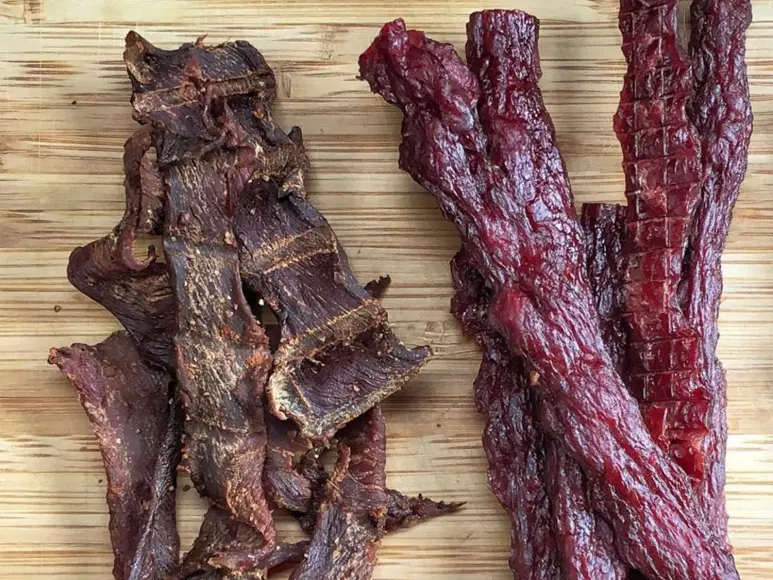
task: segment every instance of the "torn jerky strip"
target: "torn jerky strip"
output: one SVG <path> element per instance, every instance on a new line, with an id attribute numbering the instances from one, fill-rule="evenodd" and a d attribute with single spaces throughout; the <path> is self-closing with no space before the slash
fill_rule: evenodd
<path id="1" fill-rule="evenodd" d="M 176 469 L 179 462 L 182 415 L 178 405 L 172 398 L 172 377 L 164 370 L 147 364 L 132 339 L 124 332 L 118 332 L 94 347 L 82 344 L 51 350 L 48 363 L 56 364 L 77 389 L 80 400 L 94 429 L 101 451 L 107 477 L 107 502 L 110 514 L 110 531 L 115 559 L 113 572 L 116 580 L 154 580 L 170 574 L 177 566 L 179 542 L 175 518 Z"/>
<path id="2" fill-rule="evenodd" d="M 136 120 L 152 126 L 159 165 L 167 194 L 164 227 L 164 248 L 177 307 L 176 349 L 178 378 L 185 408 L 184 464 L 200 494 L 262 533 L 267 545 L 273 545 L 276 531 L 261 484 L 266 440 L 262 400 L 271 359 L 265 334 L 253 317 L 242 292 L 237 249 L 232 230 L 233 213 L 243 187 L 261 163 L 258 143 L 251 140 L 241 120 L 260 114 L 275 93 L 273 74 L 257 50 L 243 42 L 207 47 L 197 43 L 171 51 L 158 50 L 135 33 L 128 34 L 125 59 L 133 87 L 132 103 Z"/>
<path id="3" fill-rule="evenodd" d="M 243 280 L 249 289 L 264 298 L 276 315 L 282 328 L 282 340 L 275 354 L 274 369 L 269 380 L 268 393 L 273 412 L 282 418 L 290 417 L 299 424 L 302 435 L 325 440 L 339 428 L 399 389 L 425 365 L 430 349 L 422 347 L 409 350 L 397 339 L 388 324 L 387 314 L 380 302 L 359 285 L 351 270 L 347 256 L 326 220 L 305 198 L 305 190 L 296 170 L 289 181 L 286 174 L 267 174 L 251 182 L 243 197 L 234 226 L 239 245 Z M 306 164 L 298 130 L 290 134 L 296 144 L 296 157 L 288 165 L 293 168 L 303 168 Z"/>
<path id="4" fill-rule="evenodd" d="M 701 519 L 686 476 L 652 443 L 635 402 L 628 395 L 606 352 L 585 271 L 581 232 L 576 219 L 568 178 L 554 138 L 554 131 L 537 86 L 539 70 L 525 71 L 521 78 L 498 78 L 496 66 L 481 86 L 450 46 L 433 42 L 417 31 L 408 32 L 402 20 L 387 24 L 369 49 L 360 58 L 360 73 L 383 98 L 399 106 L 404 114 L 400 165 L 437 197 L 446 216 L 454 221 L 475 264 L 494 293 L 490 317 L 514 354 L 522 354 L 540 378 L 535 388 L 541 396 L 543 420 L 549 434 L 559 439 L 600 491 L 595 506 L 613 526 L 619 555 L 630 565 L 653 577 L 725 579 L 738 578 L 731 556 L 711 541 L 712 535 Z M 482 88 L 485 114 L 478 120 L 477 107 Z M 509 62 L 506 54 L 494 59 L 482 59 L 478 62 Z M 508 42 L 488 46 L 495 50 L 509 50 Z M 540 179 L 525 179 L 533 171 Z"/>
<path id="5" fill-rule="evenodd" d="M 338 458 L 332 474 L 325 488 L 325 498 L 318 510 L 316 524 L 306 558 L 292 574 L 291 580 L 368 580 L 372 576 L 379 542 L 384 533 L 387 508 L 387 496 L 385 488 L 386 436 L 382 410 L 377 406 L 346 426 L 339 435 Z"/>
<path id="6" fill-rule="evenodd" d="M 140 128 L 125 144 L 124 160 L 126 207 L 123 218 L 110 234 L 101 239 L 73 250 L 68 263 L 68 277 L 73 286 L 111 312 L 122 324 L 136 342 L 147 360 L 171 370 L 175 367 L 172 339 L 174 333 L 176 306 L 165 264 L 157 262 L 154 248 L 149 248 L 147 259 L 137 260 L 132 252 L 136 234 L 159 234 L 163 220 L 164 195 L 158 171 L 147 155 L 151 145 L 151 133 L 149 128 Z"/>

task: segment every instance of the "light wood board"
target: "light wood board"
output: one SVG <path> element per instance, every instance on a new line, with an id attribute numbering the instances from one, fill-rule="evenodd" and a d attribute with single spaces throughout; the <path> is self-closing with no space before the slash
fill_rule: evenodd
<path id="1" fill-rule="evenodd" d="M 211 0 L 0 0 L 0 578 L 108 579 L 112 563 L 101 460 L 88 423 L 71 386 L 45 360 L 49 347 L 79 341 L 97 343 L 118 326 L 111 316 L 69 286 L 64 270 L 70 249 L 106 234 L 123 212 L 121 144 L 134 129 L 128 102 L 130 89 L 121 59 L 124 35 L 132 27 L 167 49 L 207 32 L 211 42 L 246 38 L 263 52 L 279 78 L 278 117 L 285 126 L 302 126 L 314 167 L 308 191 L 337 231 L 362 281 L 388 272 L 395 281 L 385 301 L 395 327 L 407 343 L 431 343 L 438 354 L 425 372 L 385 404 L 389 428 L 389 483 L 403 491 L 470 502 L 463 512 L 386 538 L 375 577 L 382 580 L 485 578 L 507 580 L 508 524 L 487 488 L 480 419 L 472 407 L 471 385 L 480 358 L 474 345 L 462 338 L 447 309 L 451 292 L 447 262 L 458 247 L 458 237 L 441 216 L 433 200 L 396 168 L 400 116 L 357 79 L 356 59 L 385 21 L 400 16 L 437 39 L 462 45 L 468 13 L 495 3 L 369 0 L 364 2 Z M 773 0 L 754 1 L 755 17 L 748 44 L 751 83 L 756 120 L 749 167 L 724 260 L 725 292 L 722 306 L 720 355 L 728 370 L 730 430 L 727 491 L 732 537 L 739 568 L 747 580 L 773 577 L 773 236 Z M 542 18 L 543 91 L 554 120 L 578 201 L 622 200 L 621 152 L 610 127 L 623 74 L 614 0 L 525 0 L 499 6 L 526 9 Z M 193 491 L 180 491 L 179 523 L 185 548 L 197 532 L 204 505 Z"/>

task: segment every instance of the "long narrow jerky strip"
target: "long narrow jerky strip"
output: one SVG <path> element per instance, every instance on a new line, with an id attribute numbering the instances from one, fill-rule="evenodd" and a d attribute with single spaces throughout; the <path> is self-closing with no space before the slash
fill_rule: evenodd
<path id="1" fill-rule="evenodd" d="M 386 437 L 384 420 L 380 407 L 375 408 L 349 424 L 339 436 L 338 459 L 331 477 L 326 486 L 326 497 L 318 511 L 315 529 L 306 558 L 291 576 L 291 580 L 367 580 L 372 577 L 379 541 L 383 535 L 387 510 L 387 497 L 385 486 Z"/>
<path id="2" fill-rule="evenodd" d="M 232 228 L 233 214 L 244 186 L 260 164 L 258 143 L 250 140 L 241 119 L 262 112 L 275 92 L 273 74 L 259 53 L 245 42 L 215 46 L 187 45 L 173 51 L 159 50 L 134 33 L 128 34 L 125 60 L 134 88 L 132 100 L 137 121 L 152 125 L 158 160 L 167 193 L 164 227 L 164 248 L 177 307 L 176 349 L 178 378 L 186 413 L 184 464 L 200 494 L 262 533 L 267 547 L 275 542 L 275 529 L 261 483 L 266 443 L 262 398 L 271 360 L 265 333 L 253 317 L 242 292 L 238 256 Z"/>
<path id="3" fill-rule="evenodd" d="M 360 58 L 361 75 L 370 82 L 372 89 L 400 107 L 404 115 L 400 161 L 403 168 L 437 197 L 446 216 L 454 221 L 475 264 L 495 293 L 489 315 L 513 353 L 522 354 L 540 378 L 535 387 L 545 403 L 548 433 L 559 439 L 591 480 L 596 481 L 600 492 L 597 506 L 614 528 L 619 555 L 630 565 L 652 576 L 672 578 L 738 578 L 731 556 L 714 544 L 692 496 L 687 478 L 652 441 L 642 421 L 637 405 L 628 395 L 606 351 L 585 274 L 582 241 L 561 156 L 555 144 L 553 128 L 537 87 L 538 75 L 526 75 L 522 82 L 525 111 L 533 111 L 519 123 L 497 118 L 493 101 L 484 122 L 495 143 L 490 144 L 476 113 L 480 87 L 451 46 L 434 43 L 417 31 L 408 32 L 401 20 L 386 25 L 374 43 Z M 520 158 L 499 159 L 496 155 L 502 138 L 523 144 Z M 538 172 L 531 152 L 541 151 L 542 161 Z"/>
<path id="4" fill-rule="evenodd" d="M 68 279 L 77 289 L 110 311 L 122 324 L 136 342 L 146 359 L 172 370 L 175 366 L 172 339 L 174 331 L 176 306 L 169 281 L 166 265 L 156 261 L 155 249 L 151 246 L 146 259 L 137 260 L 132 252 L 136 234 L 159 234 L 163 221 L 164 196 L 158 168 L 149 160 L 147 153 L 151 146 L 151 133 L 149 128 L 140 128 L 124 145 L 124 159 L 126 207 L 123 218 L 110 234 L 84 247 L 76 248 L 71 254 L 68 265 Z"/>
<path id="5" fill-rule="evenodd" d="M 628 209 L 625 251 L 626 257 L 626 317 L 631 329 L 627 370 L 627 385 L 641 405 L 642 414 L 652 436 L 688 474 L 700 480 L 704 477 L 710 395 L 700 355 L 700 335 L 689 323 L 679 303 L 678 290 L 688 237 L 699 196 L 701 179 L 700 140 L 686 113 L 686 105 L 692 93 L 690 65 L 679 46 L 677 35 L 678 0 L 621 0 L 619 18 L 623 41 L 622 49 L 628 65 L 614 126 L 622 147 Z"/>
<path id="6" fill-rule="evenodd" d="M 94 347 L 82 344 L 51 350 L 48 363 L 57 365 L 77 389 L 80 400 L 91 422 L 99 444 L 106 471 L 108 484 L 107 501 L 110 513 L 110 531 L 115 559 L 113 571 L 116 580 L 153 580 L 164 577 L 176 568 L 179 546 L 175 517 L 176 470 L 180 457 L 180 440 L 182 429 L 182 414 L 172 392 L 173 378 L 164 370 L 148 365 L 132 339 L 124 332 L 118 332 Z"/>
<path id="7" fill-rule="evenodd" d="M 699 490 L 709 522 L 719 530 L 718 536 L 726 538 L 727 518 L 724 496 L 727 425 L 726 411 L 727 401 L 725 372 L 716 356 L 719 307 L 722 290 L 721 258 L 728 233 L 733 210 L 745 174 L 753 120 L 745 59 L 746 31 L 753 19 L 750 0 L 694 0 L 691 7 L 690 61 L 692 66 L 694 95 L 688 113 L 700 136 L 703 167 L 701 195 L 689 241 L 687 266 L 682 283 L 684 287 L 682 305 L 690 321 L 702 334 L 703 362 L 709 381 L 712 401 L 706 447 L 706 469 Z"/>
<path id="8" fill-rule="evenodd" d="M 265 299 L 279 319 L 283 337 L 275 354 L 274 370 L 269 380 L 268 393 L 273 412 L 279 417 L 292 419 L 300 425 L 302 435 L 325 440 L 345 424 L 399 389 L 424 366 L 430 353 L 426 346 L 408 350 L 391 331 L 384 307 L 358 283 L 352 272 L 347 256 L 327 221 L 306 199 L 302 179 L 305 157 L 298 130 L 287 139 L 287 151 L 291 152 L 289 166 L 300 170 L 263 175 L 251 183 L 242 200 L 234 226 L 240 249 L 242 276 L 248 288 Z"/>
<path id="9" fill-rule="evenodd" d="M 489 487 L 509 516 L 511 524 L 511 554 L 509 563 L 515 577 L 523 580 L 557 579 L 561 577 L 558 549 L 551 527 L 550 499 L 545 485 L 544 436 L 537 419 L 535 402 L 528 383 L 528 374 L 521 359 L 510 355 L 502 341 L 488 329 L 487 314 L 491 296 L 483 279 L 472 264 L 467 253 L 462 249 L 451 261 L 451 271 L 455 291 L 450 308 L 466 334 L 475 336 L 483 349 L 483 358 L 475 383 L 475 403 L 478 411 L 487 416 L 483 442 L 488 461 L 488 475 Z"/>

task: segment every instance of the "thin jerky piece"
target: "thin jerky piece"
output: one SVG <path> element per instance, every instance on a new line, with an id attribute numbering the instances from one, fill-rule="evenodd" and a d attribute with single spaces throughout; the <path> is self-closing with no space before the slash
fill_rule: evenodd
<path id="1" fill-rule="evenodd" d="M 351 270 L 347 256 L 326 220 L 306 199 L 303 187 L 288 188 L 281 175 L 267 175 L 265 179 L 254 179 L 243 197 L 234 226 L 239 245 L 243 280 L 247 287 L 264 298 L 276 315 L 282 328 L 282 340 L 275 354 L 274 369 L 269 380 L 268 393 L 272 411 L 282 419 L 291 418 L 300 426 L 302 435 L 324 440 L 332 436 L 336 430 L 399 389 L 424 366 L 431 352 L 425 346 L 408 350 L 395 336 L 388 324 L 387 314 L 380 302 L 359 285 Z"/>
<path id="2" fill-rule="evenodd" d="M 164 228 L 164 248 L 177 307 L 176 348 L 178 378 L 186 414 L 183 462 L 200 494 L 262 533 L 267 545 L 272 547 L 276 533 L 261 483 L 266 442 L 262 397 L 271 361 L 266 335 L 253 317 L 242 292 L 238 256 L 232 228 L 233 213 L 245 184 L 262 162 L 260 145 L 252 139 L 241 120 L 264 111 L 275 91 L 273 74 L 259 53 L 245 42 L 215 46 L 185 45 L 175 51 L 158 50 L 135 33 L 128 34 L 125 59 L 133 87 L 132 103 L 136 120 L 153 125 L 155 147 L 167 194 Z"/>
<path id="3" fill-rule="evenodd" d="M 265 490 L 268 496 L 275 505 L 296 512 L 306 512 L 311 508 L 312 481 L 302 473 L 298 466 L 303 455 L 313 450 L 313 446 L 310 440 L 300 435 L 297 425 L 291 421 L 282 421 L 267 413 L 265 418 L 266 422 L 268 439 L 263 477 Z"/>
<path id="4" fill-rule="evenodd" d="M 158 169 L 148 158 L 147 153 L 151 146 L 151 133 L 149 128 L 141 128 L 125 142 L 124 155 L 126 206 L 123 218 L 110 234 L 84 247 L 78 247 L 71 254 L 68 265 L 68 278 L 75 288 L 104 307 L 116 317 L 136 342 L 144 355 L 150 361 L 170 369 L 175 367 L 172 339 L 174 333 L 176 306 L 169 281 L 166 265 L 157 261 L 155 249 L 151 246 L 145 259 L 137 260 L 132 252 L 136 234 L 159 234 L 162 222 L 164 197 Z"/>
<path id="5" fill-rule="evenodd" d="M 172 377 L 165 371 L 147 364 L 132 339 L 124 332 L 117 332 L 96 346 L 75 344 L 70 347 L 51 349 L 48 363 L 57 365 L 76 388 L 81 402 L 91 422 L 100 447 L 108 481 L 107 501 L 110 514 L 110 532 L 115 558 L 113 573 L 117 580 L 155 580 L 172 572 L 177 566 L 179 542 L 175 518 L 176 469 L 180 459 L 180 441 L 182 429 L 182 417 L 178 404 L 171 397 Z"/>
<path id="6" fill-rule="evenodd" d="M 625 232 L 626 206 L 611 204 L 587 203 L 582 206 L 581 219 L 585 240 L 586 270 L 600 320 L 603 340 L 608 349 L 612 361 L 619 374 L 623 376 L 626 354 L 628 348 L 630 330 L 624 318 L 625 308 L 625 296 L 624 287 L 625 265 L 623 251 Z"/>
<path id="7" fill-rule="evenodd" d="M 381 276 L 377 279 L 367 283 L 364 288 L 367 293 L 372 297 L 379 300 L 383 297 L 391 283 L 391 277 L 387 275 L 388 276 Z"/>
<path id="8" fill-rule="evenodd" d="M 302 561 L 308 545 L 307 541 L 279 545 L 267 548 L 262 535 L 253 528 L 235 520 L 225 511 L 212 505 L 206 514 L 201 526 L 199 534 L 190 552 L 186 555 L 175 576 L 178 580 L 228 580 L 245 579 L 264 580 L 271 569 Z"/>
<path id="9" fill-rule="evenodd" d="M 268 577 L 268 573 L 302 561 L 309 546 L 309 541 L 278 544 L 272 547 L 267 547 L 261 535 L 255 529 L 236 520 L 226 512 L 213 505 L 206 514 L 196 541 L 192 549 L 182 563 L 178 577 L 188 580 L 200 580 L 204 579 L 221 580 L 251 579 L 262 580 Z"/>
<path id="10" fill-rule="evenodd" d="M 701 198 L 697 208 L 688 246 L 687 262 L 681 288 L 682 306 L 690 321 L 702 334 L 703 364 L 710 381 L 711 403 L 709 425 L 706 446 L 706 469 L 697 496 L 702 499 L 709 523 L 717 528 L 719 537 L 727 537 L 727 515 L 724 498 L 727 433 L 727 386 L 723 367 L 716 357 L 716 348 L 719 336 L 717 320 L 722 289 L 721 259 L 729 229 L 733 209 L 746 171 L 749 143 L 753 126 L 753 120 L 745 59 L 746 31 L 753 19 L 750 0 L 694 0 L 691 6 L 690 60 L 692 65 L 694 94 L 688 113 L 700 135 L 703 167 Z"/>
<path id="11" fill-rule="evenodd" d="M 466 502 L 453 502 L 435 501 L 420 494 L 416 497 L 409 497 L 396 490 L 386 489 L 387 512 L 385 522 L 385 532 L 390 533 L 402 529 L 406 529 L 424 521 L 440 516 L 456 512 L 464 506 Z"/>
<path id="12" fill-rule="evenodd" d="M 331 477 L 326 486 L 326 497 L 324 503 L 320 506 L 313 535 L 306 559 L 293 572 L 290 580 L 366 580 L 372 577 L 379 542 L 384 533 L 387 504 L 385 485 L 386 438 L 385 425 L 380 407 L 376 407 L 350 424 L 339 434 L 338 459 Z"/>
<path id="13" fill-rule="evenodd" d="M 555 144 L 554 131 L 537 86 L 538 70 L 524 70 L 521 78 L 500 77 L 498 67 L 490 67 L 481 84 L 484 91 L 483 117 L 488 138 L 477 116 L 478 83 L 450 46 L 433 42 L 417 31 L 408 32 L 402 20 L 387 24 L 373 44 L 360 58 L 360 71 L 373 90 L 400 107 L 404 115 L 400 165 L 437 197 L 446 216 L 454 221 L 475 264 L 494 293 L 489 317 L 514 353 L 521 354 L 540 377 L 535 386 L 547 411 L 543 422 L 549 434 L 561 441 L 589 478 L 598 482 L 599 496 L 596 506 L 612 525 L 621 558 L 650 576 L 673 578 L 738 578 L 731 556 L 714 544 L 692 497 L 688 480 L 654 443 L 645 428 L 638 409 L 617 375 L 601 338 L 599 322 L 585 275 L 581 234 L 563 162 Z M 474 69 L 482 64 L 485 18 L 474 14 L 467 59 Z M 509 43 L 518 36 L 506 34 L 503 42 L 486 48 L 514 52 Z M 509 25 L 507 12 L 493 13 L 503 27 Z M 512 100 L 495 98 L 495 92 L 508 90 Z M 484 61 L 510 63 L 509 56 Z"/>
<path id="14" fill-rule="evenodd" d="M 631 329 L 626 383 L 641 405 L 642 414 L 652 436 L 689 475 L 701 479 L 704 474 L 710 395 L 700 355 L 700 336 L 687 320 L 678 301 L 678 287 L 689 233 L 700 192 L 701 174 L 700 140 L 686 113 L 686 104 L 692 94 L 690 65 L 680 48 L 677 36 L 678 0 L 621 0 L 619 20 L 623 41 L 622 49 L 628 65 L 614 126 L 622 149 L 628 207 L 626 242 L 626 317 Z"/>
<path id="15" fill-rule="evenodd" d="M 561 575 L 556 544 L 551 527 L 550 502 L 545 483 L 544 447 L 545 439 L 536 417 L 535 401 L 529 386 L 528 374 L 522 361 L 508 353 L 506 345 L 488 329 L 487 314 L 491 296 L 483 279 L 471 263 L 465 250 L 460 250 L 450 264 L 455 291 L 450 309 L 466 334 L 474 336 L 483 349 L 483 357 L 474 385 L 476 409 L 487 418 L 482 442 L 488 461 L 488 477 L 489 487 L 509 516 L 511 524 L 511 552 L 509 563 L 516 578 L 527 580 L 558 579 Z"/>

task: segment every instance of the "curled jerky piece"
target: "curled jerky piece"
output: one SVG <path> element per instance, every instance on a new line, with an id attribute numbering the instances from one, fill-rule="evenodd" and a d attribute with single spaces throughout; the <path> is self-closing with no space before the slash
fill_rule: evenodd
<path id="1" fill-rule="evenodd" d="M 246 42 L 207 47 L 200 43 L 169 51 L 158 50 L 135 33 L 128 34 L 125 59 L 134 90 L 132 100 L 136 120 L 151 124 L 159 165 L 167 194 L 164 227 L 164 249 L 177 308 L 175 343 L 178 380 L 186 412 L 184 462 L 199 493 L 260 532 L 270 547 L 276 534 L 261 483 L 266 441 L 262 401 L 271 358 L 265 333 L 253 317 L 242 292 L 237 249 L 232 229 L 233 212 L 245 184 L 263 160 L 257 136 L 252 136 L 246 124 L 270 105 L 274 92 L 274 76 L 259 53 Z"/>
<path id="2" fill-rule="evenodd" d="M 212 505 L 206 514 L 198 536 L 191 550 L 185 557 L 175 577 L 180 580 L 231 580 L 242 579 L 265 580 L 269 570 L 289 564 L 299 563 L 303 558 L 308 545 L 308 541 L 272 546 L 267 546 L 261 534 L 251 527 L 235 520 L 225 511 Z"/>
<path id="3" fill-rule="evenodd" d="M 472 16 L 467 60 L 481 78 L 481 85 L 450 46 L 433 42 L 417 31 L 407 31 L 402 21 L 390 22 L 360 59 L 360 71 L 373 90 L 400 107 L 404 115 L 400 165 L 437 197 L 446 216 L 455 223 L 475 265 L 494 292 L 489 318 L 513 354 L 521 354 L 540 378 L 534 386 L 540 397 L 546 431 L 561 442 L 591 480 L 598 482 L 599 496 L 596 506 L 613 526 L 619 555 L 630 565 L 654 577 L 723 579 L 738 578 L 731 555 L 712 542 L 712 534 L 702 520 L 686 475 L 651 441 L 636 404 L 627 392 L 606 351 L 585 273 L 581 231 L 576 218 L 569 182 L 538 86 L 539 68 L 508 70 L 508 66 L 523 60 L 510 54 L 519 52 L 518 13 L 495 11 Z M 480 121 L 477 104 L 483 93 Z"/>
<path id="4" fill-rule="evenodd" d="M 388 533 L 411 527 L 423 521 L 447 514 L 454 513 L 463 507 L 466 502 L 453 502 L 435 501 L 420 494 L 415 497 L 409 497 L 396 490 L 386 489 L 387 511 L 384 530 Z"/>
<path id="5" fill-rule="evenodd" d="M 163 217 L 164 193 L 158 169 L 146 154 L 152 145 L 150 128 L 141 128 L 125 142 L 124 157 L 126 208 L 123 218 L 110 234 L 84 247 L 78 247 L 71 254 L 68 265 L 68 278 L 74 287 L 110 311 L 122 324 L 136 342 L 146 359 L 172 370 L 175 366 L 172 339 L 174 333 L 176 305 L 169 281 L 166 265 L 156 261 L 155 249 L 151 246 L 145 259 L 137 260 L 132 252 L 136 234 L 160 234 Z"/>
<path id="6" fill-rule="evenodd" d="M 291 576 L 291 580 L 366 580 L 372 577 L 378 545 L 384 531 L 387 509 L 387 497 L 385 486 L 386 437 L 384 420 L 380 407 L 376 407 L 364 415 L 353 421 L 339 434 L 338 459 L 332 475 L 325 488 L 325 499 L 318 510 L 316 524 L 306 558 Z"/>
<path id="7" fill-rule="evenodd" d="M 76 388 L 81 402 L 93 426 L 101 451 L 108 482 L 107 502 L 110 514 L 110 531 L 115 559 L 113 573 L 117 580 L 155 580 L 171 573 L 177 566 L 179 542 L 175 519 L 176 469 L 180 459 L 180 441 L 182 429 L 182 414 L 171 394 L 173 379 L 166 371 L 147 364 L 134 342 L 125 332 L 116 332 L 103 342 L 95 346 L 80 344 L 51 350 L 48 363 L 57 365 Z"/>
<path id="8" fill-rule="evenodd" d="M 425 347 L 407 349 L 389 328 L 386 310 L 356 281 L 344 251 L 326 220 L 305 198 L 305 192 L 296 179 L 287 182 L 282 174 L 274 174 L 253 181 L 245 192 L 234 225 L 240 249 L 242 276 L 248 288 L 263 297 L 276 315 L 282 328 L 282 339 L 275 354 L 274 369 L 267 385 L 272 411 L 281 418 L 291 418 L 299 425 L 304 436 L 326 440 L 339 428 L 399 389 L 424 366 L 431 351 Z M 297 160 L 290 167 L 303 167 L 305 162 Z M 295 138 L 300 144 L 300 134 L 295 132 Z M 297 155 L 304 155 L 299 144 Z"/>

